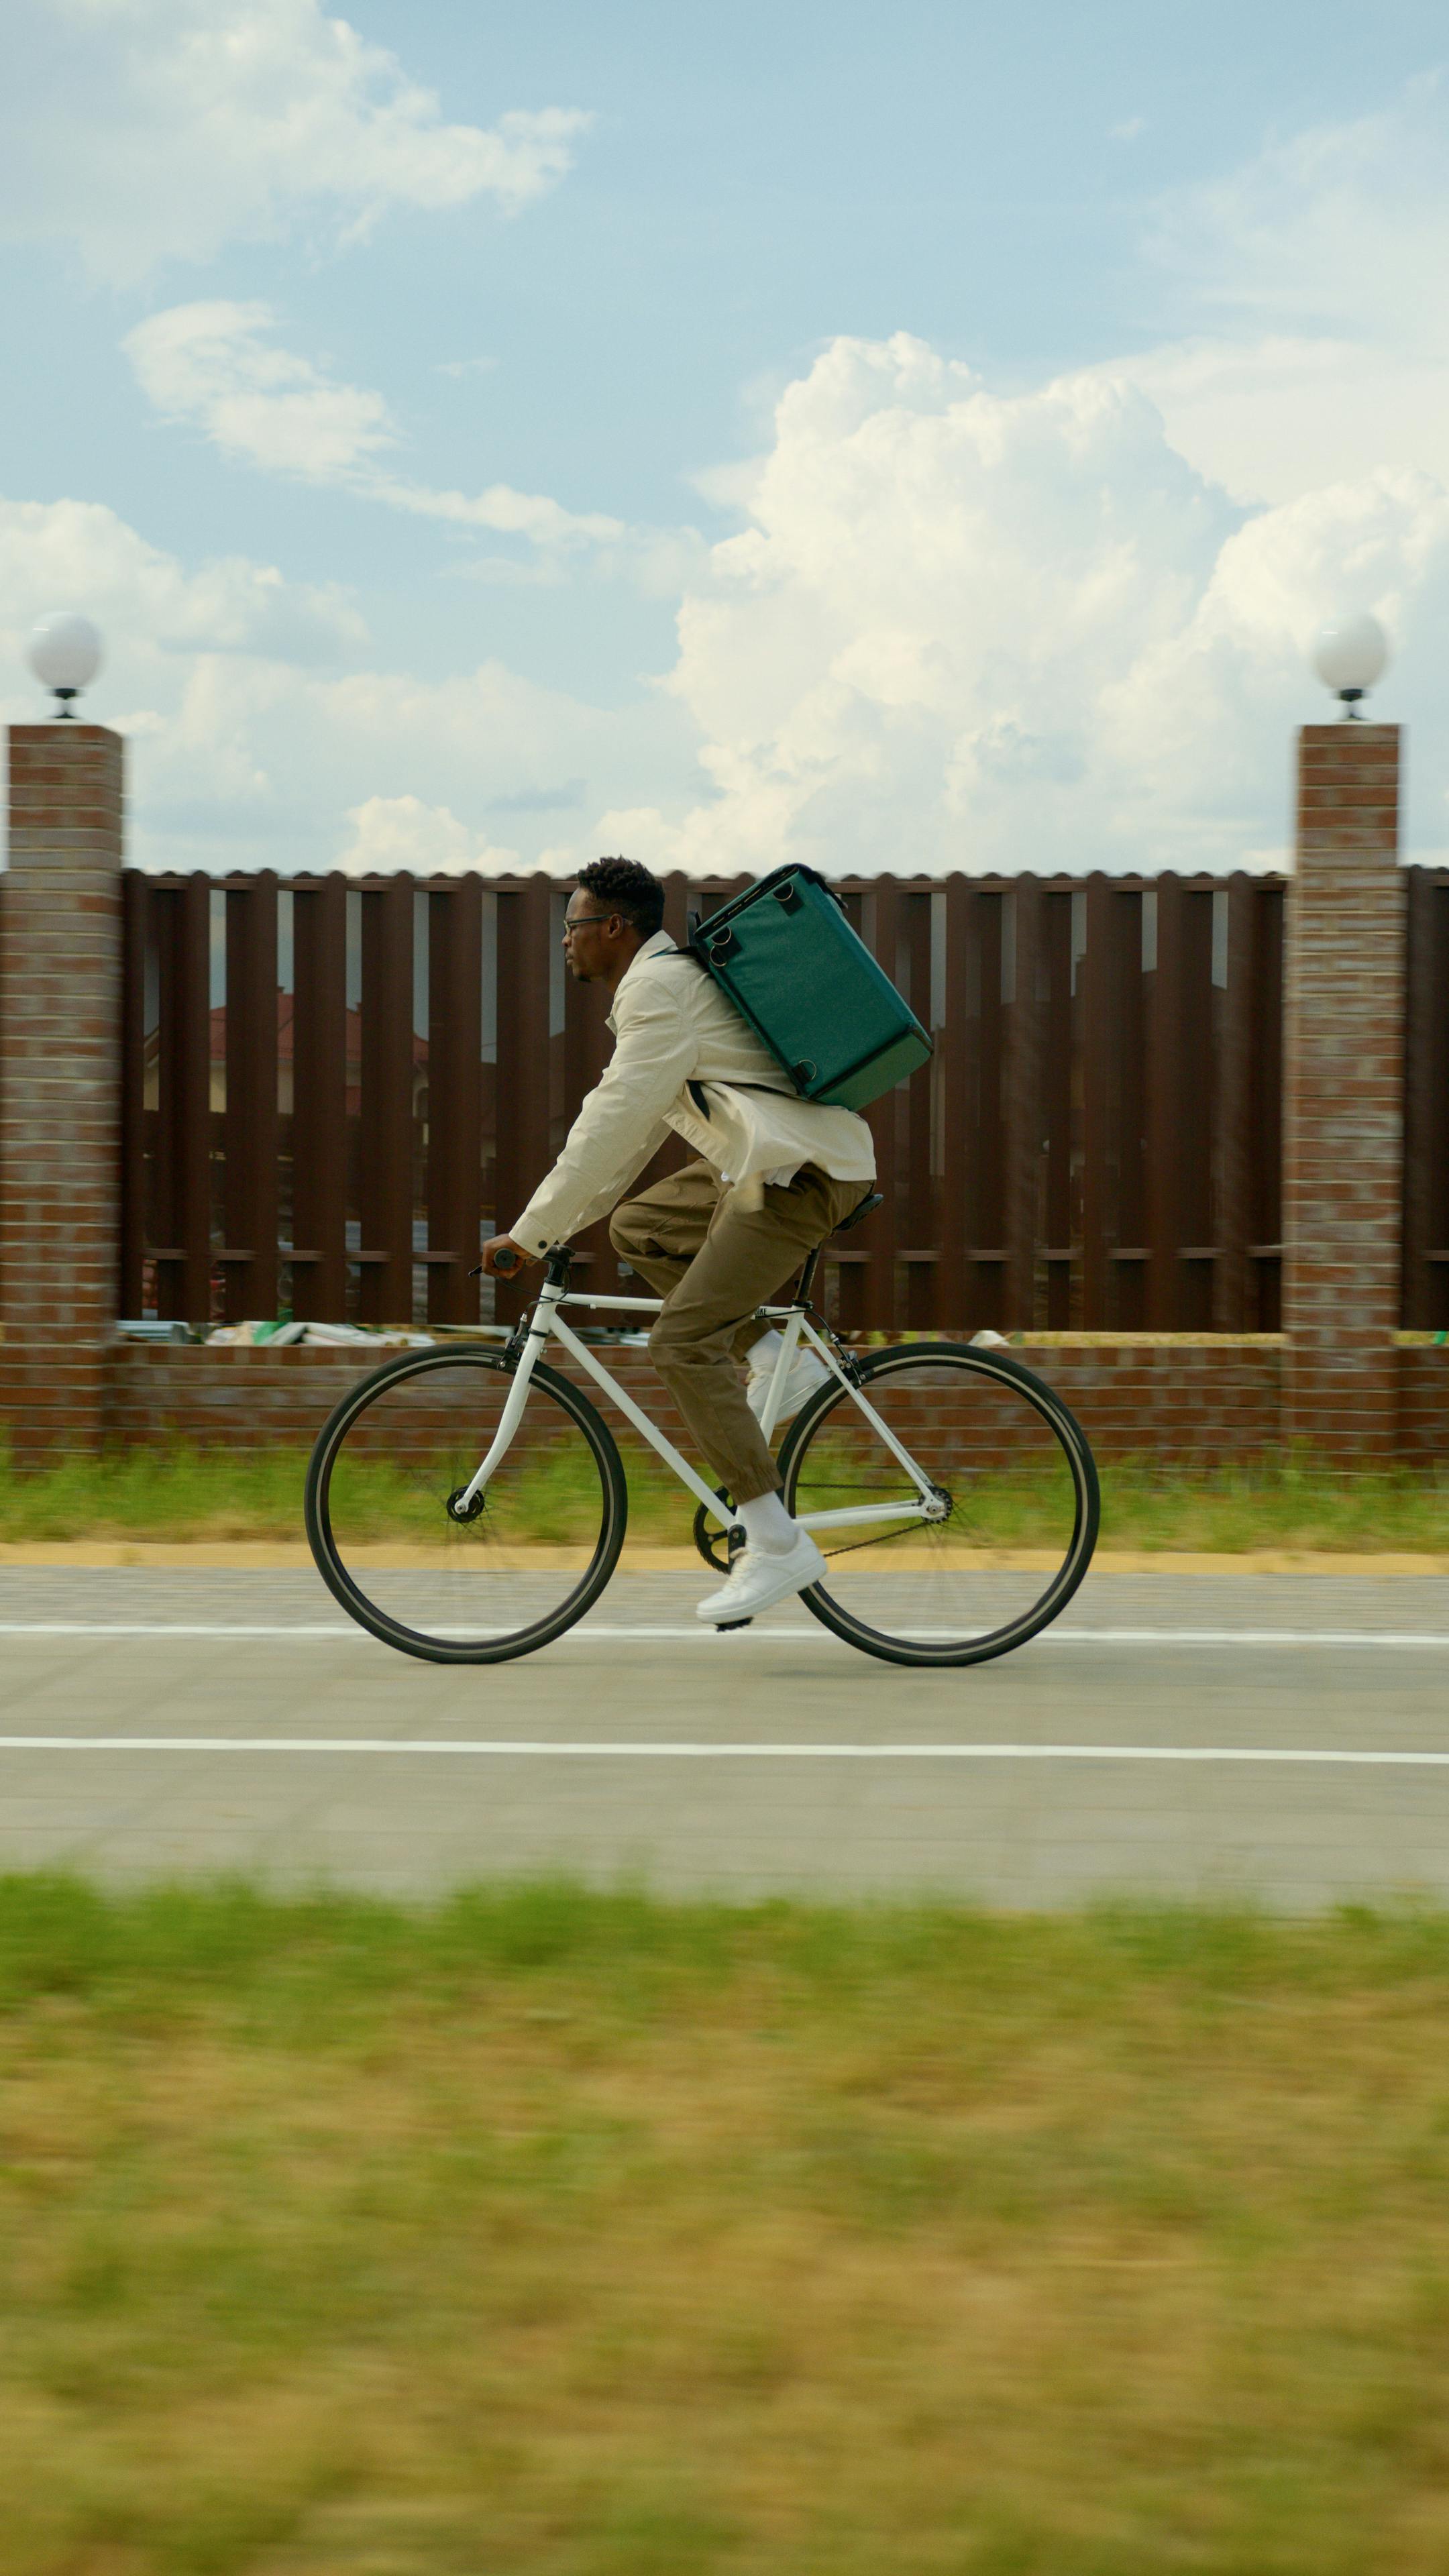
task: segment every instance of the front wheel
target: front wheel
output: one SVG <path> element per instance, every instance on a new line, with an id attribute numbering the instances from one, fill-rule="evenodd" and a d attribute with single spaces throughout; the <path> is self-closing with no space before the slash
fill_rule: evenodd
<path id="1" fill-rule="evenodd" d="M 323 1580 L 350 1615 L 383 1642 L 423 1659 L 450 1663 L 494 1663 L 529 1652 L 563 1634 L 598 1598 L 613 1571 L 626 1533 L 627 1489 L 617 1446 L 593 1405 L 565 1376 L 540 1361 L 534 1367 L 522 1420 L 509 1449 L 475 1503 L 461 1511 L 461 1497 L 489 1449 L 513 1383 L 512 1369 L 498 1350 L 446 1346 L 389 1361 L 361 1381 L 337 1406 L 317 1440 L 307 1478 L 305 1512 L 309 1542 Z"/>
<path id="2" fill-rule="evenodd" d="M 816 1618 L 844 1640 L 883 1660 L 909 1665 L 967 1665 L 997 1657 L 1037 1634 L 1061 1611 L 1084 1577 L 1096 1542 L 1101 1504 L 1095 1465 L 1080 1426 L 1055 1391 L 1009 1354 L 936 1341 L 873 1352 L 859 1364 L 860 1393 L 891 1441 L 837 1380 L 822 1389 L 792 1425 L 780 1456 L 785 1506 L 795 1516 L 899 1506 L 900 1519 L 820 1528 L 815 1534 L 828 1559 L 828 1576 L 801 1596 Z M 897 1452 L 903 1449 L 933 1489 L 930 1520 L 918 1516 L 919 1490 Z"/>

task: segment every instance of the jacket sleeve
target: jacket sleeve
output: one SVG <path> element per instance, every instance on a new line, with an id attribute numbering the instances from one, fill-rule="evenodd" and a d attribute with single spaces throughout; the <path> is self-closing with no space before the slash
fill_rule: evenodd
<path id="1" fill-rule="evenodd" d="M 669 1132 L 664 1115 L 693 1071 L 699 1043 L 675 996 L 651 978 L 630 995 L 622 985 L 615 1007 L 619 1026 L 615 1052 L 597 1087 L 585 1098 L 555 1165 L 508 1233 L 531 1253 L 542 1253 L 553 1243 L 567 1240 L 614 1206 Z"/>

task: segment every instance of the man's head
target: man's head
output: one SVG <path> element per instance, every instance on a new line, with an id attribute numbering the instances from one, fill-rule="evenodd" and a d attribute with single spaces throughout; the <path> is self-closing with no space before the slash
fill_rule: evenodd
<path id="1" fill-rule="evenodd" d="M 638 949 L 661 928 L 664 889 L 644 866 L 622 857 L 603 857 L 582 868 L 565 914 L 565 957 L 577 981 L 601 981 L 615 988 Z"/>

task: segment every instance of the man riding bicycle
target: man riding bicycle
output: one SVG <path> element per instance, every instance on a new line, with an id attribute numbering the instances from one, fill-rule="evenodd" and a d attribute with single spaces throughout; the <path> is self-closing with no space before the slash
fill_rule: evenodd
<path id="1" fill-rule="evenodd" d="M 697 1616 L 714 1625 L 744 1619 L 817 1581 L 826 1569 L 820 1549 L 785 1510 L 776 1465 L 759 1423 L 780 1337 L 759 1332 L 755 1314 L 855 1208 L 875 1177 L 873 1139 L 862 1117 L 797 1097 L 777 1062 L 711 977 L 662 930 L 663 888 L 645 867 L 621 857 L 603 857 L 581 870 L 565 916 L 565 957 L 577 981 L 603 983 L 614 997 L 608 1024 L 617 1041 L 612 1059 L 580 1110 L 555 1165 L 511 1227 L 484 1247 L 485 1271 L 531 1262 L 612 1210 L 611 1241 L 665 1301 L 649 1338 L 650 1353 L 685 1422 L 736 1504 L 747 1540 L 723 1587 L 699 1604 Z M 683 1136 L 698 1158 L 633 1201 L 618 1202 L 670 1132 Z M 812 1353 L 802 1352 L 789 1374 L 780 1419 L 796 1412 L 826 1373 Z"/>

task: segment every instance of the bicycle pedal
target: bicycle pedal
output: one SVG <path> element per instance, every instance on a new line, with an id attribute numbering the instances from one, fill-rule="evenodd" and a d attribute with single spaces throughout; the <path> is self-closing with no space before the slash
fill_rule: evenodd
<path id="1" fill-rule="evenodd" d="M 753 1623 L 751 1617 L 733 1621 L 716 1623 L 716 1634 L 723 1634 L 747 1628 Z"/>

